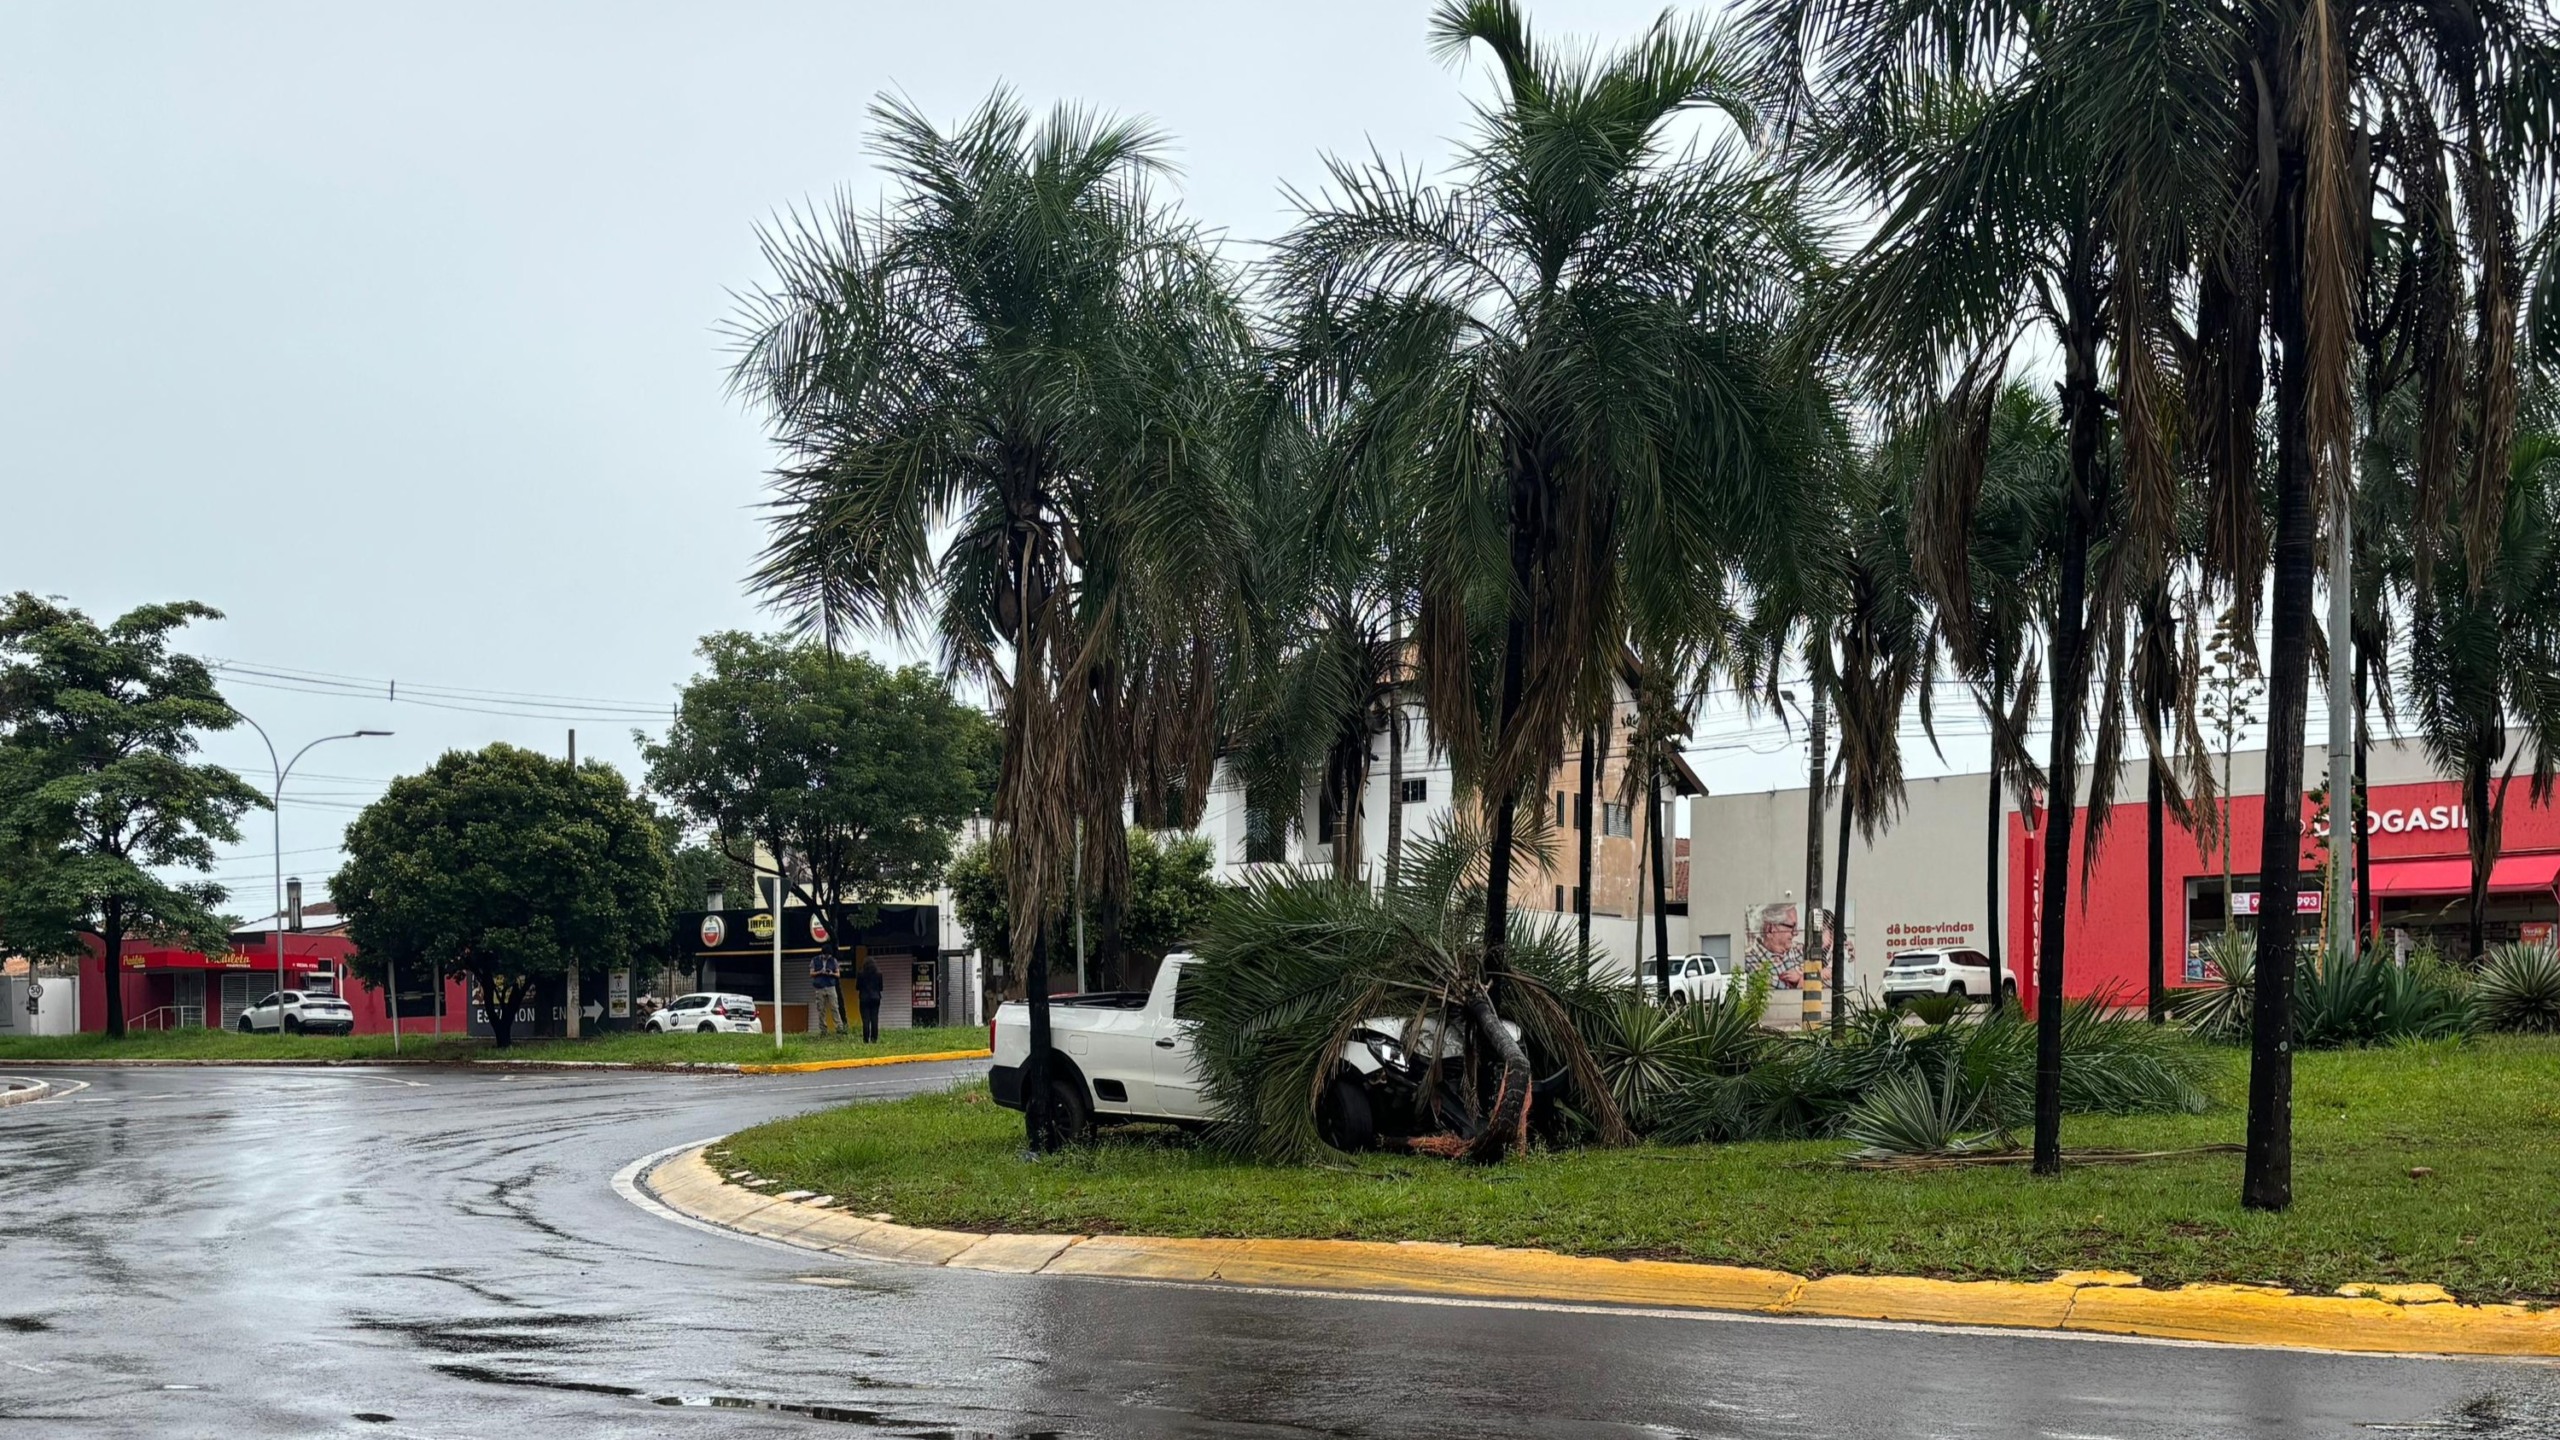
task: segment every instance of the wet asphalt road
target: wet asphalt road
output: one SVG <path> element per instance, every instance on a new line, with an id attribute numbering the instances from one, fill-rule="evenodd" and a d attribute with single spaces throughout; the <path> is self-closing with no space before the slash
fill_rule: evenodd
<path id="1" fill-rule="evenodd" d="M 649 1074 L 519 1075 L 456 1071 L 83 1070 L 86 1091 L 0 1114 L 0 1436 L 594 1436 L 1433 1435 L 2166 1437 L 2489 1433 L 2560 1436 L 2560 1368 L 2339 1357 L 1995 1334 L 1347 1300 L 853 1265 L 699 1232 L 636 1208 L 610 1186 L 614 1172 L 643 1154 L 805 1108 L 939 1084 L 960 1067 L 917 1066 L 757 1080 Z"/>

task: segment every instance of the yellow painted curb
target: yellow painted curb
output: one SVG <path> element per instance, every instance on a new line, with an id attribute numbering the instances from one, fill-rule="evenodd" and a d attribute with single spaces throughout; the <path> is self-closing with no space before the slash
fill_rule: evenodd
<path id="1" fill-rule="evenodd" d="M 787 1063 L 740 1063 L 736 1068 L 740 1074 L 794 1074 L 910 1063 L 941 1062 L 992 1058 L 991 1049 L 970 1050 Z"/>
<path id="2" fill-rule="evenodd" d="M 2138 1275 L 2108 1270 L 2066 1272 L 2048 1281 L 1951 1281 L 1916 1277 L 1836 1275 L 1813 1279 L 1786 1272 L 1712 1264 L 1567 1256 L 1548 1251 L 1424 1242 L 983 1234 L 905 1226 L 764 1195 L 728 1182 L 706 1159 L 705 1146 L 683 1152 L 648 1170 L 639 1183 L 662 1203 L 684 1215 L 753 1236 L 852 1258 L 995 1272 L 1221 1284 L 1249 1287 L 1757 1313 L 1770 1315 L 2002 1327 L 2357 1352 L 2560 1358 L 2560 1309 L 2453 1303 L 2438 1286 L 2386 1284 L 2349 1285 L 2336 1295 L 2304 1295 L 2265 1285 L 2189 1285 L 2173 1290 L 2143 1289 Z"/>

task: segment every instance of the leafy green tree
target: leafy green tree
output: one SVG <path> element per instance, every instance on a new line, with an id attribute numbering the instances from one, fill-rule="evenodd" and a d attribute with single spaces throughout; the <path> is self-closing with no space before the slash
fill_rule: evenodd
<path id="1" fill-rule="evenodd" d="M 706 637 L 699 650 L 710 669 L 687 685 L 663 743 L 641 742 L 650 788 L 700 826 L 710 846 L 736 867 L 753 867 L 756 844 L 781 861 L 791 894 L 827 915 L 829 952 L 868 923 L 870 906 L 931 887 L 949 861 L 953 833 L 980 804 L 980 760 L 993 749 L 991 724 L 920 664 L 893 670 L 859 654 L 839 655 L 817 645 L 727 632 Z"/>
<path id="2" fill-rule="evenodd" d="M 1129 833 L 1130 884 L 1124 914 L 1124 940 L 1133 959 L 1150 964 L 1196 939 L 1220 891 L 1211 876 L 1215 847 L 1204 837 L 1132 828 Z M 982 840 L 963 847 L 952 860 L 943 880 L 952 897 L 954 917 L 973 942 L 1011 975 L 1019 976 L 1001 866 L 994 842 Z M 1050 947 L 1071 953 L 1071 920 L 1062 916 L 1051 920 Z M 1089 925 L 1098 919 L 1099 899 L 1088 895 L 1085 914 Z"/>
<path id="3" fill-rule="evenodd" d="M 896 189 L 876 215 L 845 205 L 776 227 L 765 246 L 776 276 L 739 318 L 735 384 L 762 409 L 780 449 L 772 541 L 754 583 L 766 597 L 831 638 L 854 626 L 936 635 L 958 671 L 984 680 L 999 702 L 1004 757 L 992 815 L 1004 849 L 1015 949 L 1029 949 L 1031 1059 L 1026 1094 L 1046 1095 L 1046 918 L 1059 908 L 1080 818 L 1105 891 L 1121 882 L 1115 846 L 1132 770 L 1181 770 L 1187 809 L 1205 799 L 1214 706 L 1133 704 L 1165 686 L 1199 697 L 1215 679 L 1197 659 L 1235 592 L 1243 541 L 1223 456 L 1247 336 L 1230 279 L 1208 242 L 1152 189 L 1166 171 L 1161 137 L 1141 126 L 1062 106 L 1040 123 L 1002 91 L 948 130 L 894 100 L 874 106 L 875 147 Z M 1034 1104 L 1025 1122 L 1035 1152 L 1055 1143 L 1055 1117 Z"/>
<path id="4" fill-rule="evenodd" d="M 449 752 L 424 773 L 398 779 L 347 828 L 345 861 L 329 888 L 358 948 L 357 973 L 379 986 L 390 963 L 466 973 L 488 1009 L 497 1046 L 511 1045 L 513 1015 L 542 978 L 618 968 L 663 952 L 671 879 L 666 851 L 650 814 L 611 767 L 593 760 L 577 765 L 501 743 L 476 752 Z"/>
<path id="5" fill-rule="evenodd" d="M 214 843 L 237 841 L 240 814 L 266 801 L 229 770 L 192 759 L 200 733 L 225 731 L 238 722 L 201 661 L 169 649 L 175 631 L 219 612 L 192 602 L 143 606 L 102 627 L 77 610 L 21 591 L 0 605 L 0 948 L 42 957 L 76 954 L 93 938 L 104 961 L 106 1027 L 111 1038 L 126 1034 L 121 955 L 128 936 L 167 937 L 216 955 L 227 951 L 227 922 L 215 912 L 228 896 L 218 884 L 167 879 L 162 872 L 211 869 Z"/>

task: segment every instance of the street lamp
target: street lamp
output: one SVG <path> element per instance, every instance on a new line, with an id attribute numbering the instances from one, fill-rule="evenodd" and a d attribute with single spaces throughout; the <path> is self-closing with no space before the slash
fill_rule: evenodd
<path id="1" fill-rule="evenodd" d="M 277 764 L 277 752 L 272 740 L 255 720 L 234 709 L 233 713 L 257 732 L 268 749 L 274 776 L 271 797 L 271 813 L 274 862 L 275 910 L 271 918 L 278 989 L 278 1032 L 282 1033 L 282 994 L 286 987 L 285 955 L 283 942 L 285 897 L 281 863 L 281 797 L 285 781 L 294 766 L 313 748 L 332 741 L 362 738 L 389 737 L 393 732 L 385 730 L 363 729 L 343 734 L 320 737 L 303 746 L 291 759 Z M 397 997 L 395 992 L 388 997 L 396 1012 Z"/>

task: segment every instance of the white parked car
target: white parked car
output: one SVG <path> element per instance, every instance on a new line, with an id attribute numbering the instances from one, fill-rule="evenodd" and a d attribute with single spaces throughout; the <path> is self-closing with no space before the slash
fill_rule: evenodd
<path id="1" fill-rule="evenodd" d="M 1670 957 L 1669 1003 L 1676 1006 L 1693 1003 L 1711 1004 L 1723 999 L 1732 982 L 1734 968 L 1731 962 L 1701 954 Z M 1652 998 L 1661 993 L 1659 962 L 1649 960 L 1643 964 L 1637 977 L 1647 998 Z"/>
<path id="2" fill-rule="evenodd" d="M 753 998 L 742 994 L 701 992 L 680 996 L 649 1016 L 643 1028 L 654 1033 L 707 1033 L 758 1034 L 764 1032 Z"/>
<path id="3" fill-rule="evenodd" d="M 274 992 L 240 1012 L 236 1027 L 243 1033 L 281 1030 L 286 1033 L 351 1034 L 355 1018 L 347 1004 L 336 996 L 302 991 Z"/>
<path id="4" fill-rule="evenodd" d="M 1996 994 L 2004 1001 L 2017 997 L 2016 977 L 2003 969 L 1998 989 L 1994 990 L 1993 961 L 1981 951 L 1968 949 L 1931 949 L 1900 952 L 1889 960 L 1880 989 L 1887 1006 L 1899 1005 L 1921 995 L 1950 995 L 1984 1001 Z"/>

